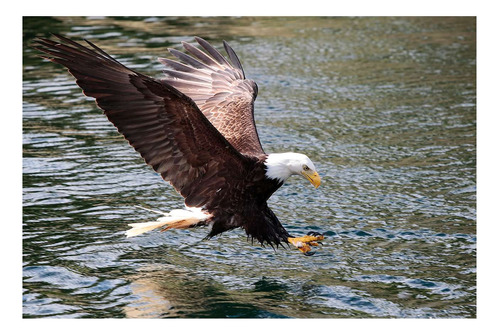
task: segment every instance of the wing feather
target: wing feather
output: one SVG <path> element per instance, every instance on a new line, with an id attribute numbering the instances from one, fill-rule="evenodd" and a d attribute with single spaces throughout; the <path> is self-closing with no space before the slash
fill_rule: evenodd
<path id="1" fill-rule="evenodd" d="M 212 46 L 206 41 L 203 39 L 195 36 L 195 40 L 199 43 L 198 44 L 203 47 L 205 51 L 206 51 L 216 60 L 217 60 L 220 65 L 223 65 L 227 67 L 231 67 L 231 66 L 228 61 L 224 58 L 220 52 L 219 52 Z"/>
<path id="2" fill-rule="evenodd" d="M 176 57 L 181 60 L 197 69 L 203 69 L 210 70 L 210 67 L 194 58 L 186 54 L 174 49 L 169 49 L 169 52 Z"/>
<path id="3" fill-rule="evenodd" d="M 244 77 L 244 73 L 243 68 L 239 59 L 234 51 L 225 40 L 223 43 L 225 49 L 228 54 L 232 64 L 238 68 L 241 72 Z"/>
<path id="4" fill-rule="evenodd" d="M 190 44 L 185 42 L 181 42 L 186 50 L 205 64 L 211 67 L 216 66 L 214 67 L 219 67 L 221 68 L 220 64 L 218 63 L 208 55 L 201 51 L 197 48 Z"/>

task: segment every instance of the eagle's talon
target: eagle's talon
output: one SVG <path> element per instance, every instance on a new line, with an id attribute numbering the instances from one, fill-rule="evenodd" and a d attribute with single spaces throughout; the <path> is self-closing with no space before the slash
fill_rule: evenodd
<path id="1" fill-rule="evenodd" d="M 288 242 L 289 242 L 300 250 L 304 255 L 309 256 L 313 255 L 317 252 L 311 252 L 311 248 L 312 246 L 316 246 L 323 245 L 318 241 L 324 239 L 324 236 L 322 234 L 315 232 L 309 232 L 307 236 L 301 237 L 290 237 L 288 238 Z"/>

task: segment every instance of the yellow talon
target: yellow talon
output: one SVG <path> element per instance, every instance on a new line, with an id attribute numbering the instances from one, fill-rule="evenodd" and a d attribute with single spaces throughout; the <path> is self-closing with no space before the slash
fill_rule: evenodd
<path id="1" fill-rule="evenodd" d="M 302 237 L 290 237 L 289 236 L 288 241 L 296 247 L 303 253 L 306 255 L 311 255 L 314 253 L 310 253 L 311 249 L 311 246 L 319 246 L 319 244 L 315 241 L 323 240 L 324 236 L 320 234 L 316 234 L 318 235 L 309 235 Z"/>

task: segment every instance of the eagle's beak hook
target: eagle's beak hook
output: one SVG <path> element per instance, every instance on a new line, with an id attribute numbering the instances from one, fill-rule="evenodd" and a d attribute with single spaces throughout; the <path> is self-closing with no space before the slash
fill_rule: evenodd
<path id="1" fill-rule="evenodd" d="M 319 187 L 321 183 L 321 179 L 319 175 L 316 171 L 302 171 L 301 173 L 303 176 L 304 177 L 309 180 L 314 187 L 317 188 Z"/>

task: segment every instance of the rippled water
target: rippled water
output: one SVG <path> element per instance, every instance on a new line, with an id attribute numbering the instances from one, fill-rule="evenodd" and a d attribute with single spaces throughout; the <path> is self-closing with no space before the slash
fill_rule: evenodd
<path id="1" fill-rule="evenodd" d="M 24 18 L 23 156 L 23 317 L 363 317 L 476 317 L 476 19 L 472 18 L 90 18 Z M 324 180 L 317 191 L 301 179 L 292 177 L 270 200 L 271 207 L 290 232 L 299 235 L 312 231 L 322 231 L 328 239 L 314 257 L 305 257 L 294 249 L 276 251 L 249 243 L 242 231 L 232 231 L 209 241 L 202 241 L 207 230 L 172 231 L 125 239 L 126 224 L 158 218 L 155 214 L 138 209 L 136 205 L 167 211 L 182 206 L 182 199 L 129 147 L 90 99 L 85 97 L 65 70 L 38 58 L 29 43 L 35 36 L 48 36 L 49 31 L 91 40 L 131 67 L 154 76 L 161 76 L 162 65 L 154 59 L 167 54 L 166 47 L 178 48 L 182 40 L 193 41 L 192 35 L 199 35 L 219 46 L 225 38 L 238 53 L 248 76 L 258 82 L 260 88 L 256 106 L 256 122 L 266 152 L 298 151 L 310 155 Z"/>

